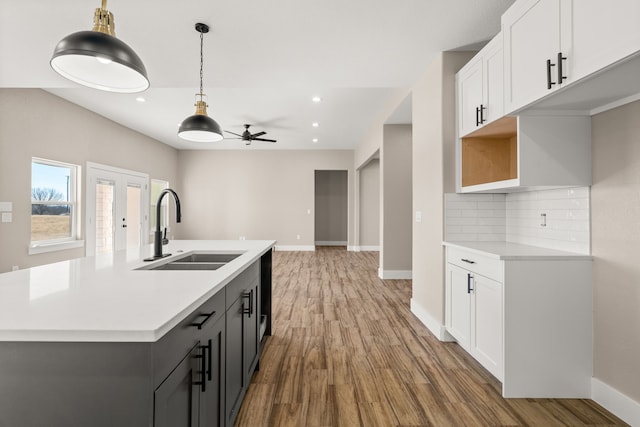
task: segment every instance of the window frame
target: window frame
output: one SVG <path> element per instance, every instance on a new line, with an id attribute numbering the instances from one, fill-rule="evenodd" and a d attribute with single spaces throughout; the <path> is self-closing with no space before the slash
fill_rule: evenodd
<path id="1" fill-rule="evenodd" d="M 79 239 L 80 231 L 80 186 L 81 166 L 74 164 L 53 160 L 36 157 L 32 157 L 31 162 L 30 211 L 32 211 L 34 205 L 69 205 L 70 227 L 70 237 L 38 240 L 32 240 L 32 218 L 30 222 L 30 234 L 29 255 L 35 254 L 76 248 L 84 246 L 84 240 Z M 68 200 L 62 201 L 33 201 L 33 167 L 34 163 L 47 166 L 68 168 L 70 172 L 69 181 L 69 191 Z M 34 215 L 31 213 L 30 218 Z"/>

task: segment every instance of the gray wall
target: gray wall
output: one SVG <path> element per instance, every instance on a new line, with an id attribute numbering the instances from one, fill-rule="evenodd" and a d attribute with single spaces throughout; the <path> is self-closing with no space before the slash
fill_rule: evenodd
<path id="1" fill-rule="evenodd" d="M 181 196 L 183 221 L 179 238 L 192 239 L 238 239 L 241 235 L 248 239 L 276 239 L 278 246 L 294 246 L 308 249 L 314 247 L 314 194 L 315 170 L 348 170 L 348 243 L 353 246 L 353 197 L 354 192 L 353 151 L 349 150 L 251 151 L 235 150 L 231 151 L 180 151 L 178 155 L 178 171 L 181 177 Z"/>
<path id="2" fill-rule="evenodd" d="M 593 183 L 591 191 L 592 225 L 592 246 L 594 277 L 594 377 L 620 391 L 640 403 L 640 370 L 637 365 L 640 358 L 640 264 L 638 260 L 640 247 L 640 101 L 630 104 L 592 117 Z"/>
<path id="3" fill-rule="evenodd" d="M 364 250 L 379 250 L 380 242 L 380 194 L 381 190 L 380 185 L 380 163 L 379 159 L 373 159 L 359 170 L 359 240 L 358 245 Z"/>
<path id="4" fill-rule="evenodd" d="M 315 170 L 315 243 L 322 245 L 342 245 L 346 246 L 348 241 L 348 172 L 337 170 Z"/>
<path id="5" fill-rule="evenodd" d="M 444 192 L 455 191 L 454 143 L 455 139 L 455 88 L 454 79 L 455 73 L 473 56 L 474 52 L 451 52 L 440 54 L 413 88 L 412 100 L 413 130 L 413 210 L 422 212 L 422 219 L 420 223 L 414 222 L 413 239 L 413 267 L 412 308 L 424 313 L 428 326 L 435 327 L 444 325 L 444 253 L 442 243 L 444 235 Z"/>
<path id="6" fill-rule="evenodd" d="M 380 266 L 386 278 L 388 271 L 400 271 L 404 272 L 412 270 L 412 125 L 384 125 L 383 134 L 383 144 L 381 152 L 382 211 L 381 220 L 381 243 Z"/>
<path id="7" fill-rule="evenodd" d="M 150 174 L 150 178 L 164 179 L 175 185 L 177 180 L 177 150 L 115 123 L 96 114 L 39 89 L 0 89 L 0 201 L 13 203 L 13 223 L 0 223 L 0 272 L 9 271 L 14 264 L 24 268 L 84 256 L 84 248 L 66 250 L 28 256 L 30 240 L 30 215 L 31 157 L 38 157 L 76 164 L 82 166 L 81 188 L 82 200 L 85 200 L 86 162 L 90 161 Z M 81 238 L 85 236 L 84 216 L 86 207 L 82 201 L 80 214 L 81 224 Z M 172 224 L 172 230 L 180 231 L 180 224 Z"/>

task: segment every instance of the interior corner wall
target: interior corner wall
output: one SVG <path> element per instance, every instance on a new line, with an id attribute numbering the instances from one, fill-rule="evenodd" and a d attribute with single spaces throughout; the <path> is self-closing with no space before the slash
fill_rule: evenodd
<path id="1" fill-rule="evenodd" d="M 277 246 L 299 249 L 311 249 L 315 246 L 314 231 L 314 194 L 316 170 L 348 170 L 348 245 L 354 245 L 354 205 L 355 183 L 352 150 L 183 150 L 178 152 L 178 171 L 181 177 L 182 230 L 178 237 L 184 239 L 236 239 L 240 238 L 277 240 Z"/>
<path id="2" fill-rule="evenodd" d="M 637 260 L 640 249 L 640 157 L 640 100 L 592 117 L 592 140 L 593 184 L 591 188 L 591 203 L 594 307 L 594 377 L 604 383 L 640 403 L 640 370 L 637 365 L 640 358 L 640 265 Z"/>
<path id="3" fill-rule="evenodd" d="M 80 179 L 81 197 L 79 217 L 81 224 L 81 238 L 85 237 L 86 161 L 94 162 L 149 174 L 150 178 L 166 180 L 173 185 L 177 185 L 177 150 L 40 89 L 0 89 L 0 202 L 13 202 L 12 222 L 0 224 L 0 272 L 7 272 L 14 266 L 25 268 L 84 256 L 85 249 L 81 248 L 29 255 L 31 207 L 31 158 L 37 157 L 79 165 L 83 168 Z M 174 222 L 172 228 L 179 231 Z"/>
<path id="4" fill-rule="evenodd" d="M 444 193 L 455 191 L 455 73 L 476 53 L 472 52 L 442 52 L 432 63 L 413 88 L 412 99 L 413 135 L 413 211 L 422 213 L 421 222 L 413 222 L 413 260 L 412 309 L 429 328 L 433 332 L 440 338 L 440 331 L 444 323 L 444 252 L 442 244 L 444 233 Z"/>
<path id="5" fill-rule="evenodd" d="M 363 250 L 370 250 L 379 249 L 380 243 L 380 164 L 379 159 L 373 159 L 359 170 L 360 175 L 359 208 L 360 206 L 359 225 L 359 242 L 356 244 Z"/>
<path id="6" fill-rule="evenodd" d="M 380 179 L 382 190 L 381 240 L 380 267 L 383 277 L 398 277 L 409 278 L 406 274 L 412 270 L 412 125 L 389 124 L 384 126 L 380 165 L 381 169 Z"/>
<path id="7" fill-rule="evenodd" d="M 348 241 L 348 174 L 346 170 L 315 170 L 315 245 L 322 245 L 346 246 Z"/>

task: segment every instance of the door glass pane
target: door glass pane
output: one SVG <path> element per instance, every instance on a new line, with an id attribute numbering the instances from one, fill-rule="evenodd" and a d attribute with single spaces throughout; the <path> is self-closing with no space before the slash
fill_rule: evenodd
<path id="1" fill-rule="evenodd" d="M 141 242 L 141 188 L 138 186 L 127 185 L 127 199 L 126 204 L 127 216 L 126 214 L 127 222 L 127 246 L 140 246 Z"/>
<path id="2" fill-rule="evenodd" d="M 113 251 L 114 243 L 114 207 L 115 184 L 113 181 L 99 180 L 96 185 L 96 218 L 95 222 L 96 228 L 96 254 Z"/>

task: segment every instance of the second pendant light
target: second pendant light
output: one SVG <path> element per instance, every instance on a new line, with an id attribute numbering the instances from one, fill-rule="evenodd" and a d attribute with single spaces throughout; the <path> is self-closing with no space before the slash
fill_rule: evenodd
<path id="1" fill-rule="evenodd" d="M 223 134 L 220 125 L 214 120 L 207 115 L 207 104 L 202 97 L 207 96 L 203 92 L 203 35 L 209 31 L 209 27 L 205 24 L 198 22 L 195 26 L 196 31 L 200 33 L 200 92 L 196 96 L 196 101 L 195 105 L 196 109 L 195 114 L 186 118 L 179 127 L 178 136 L 183 139 L 196 142 L 216 142 L 223 139 Z"/>

